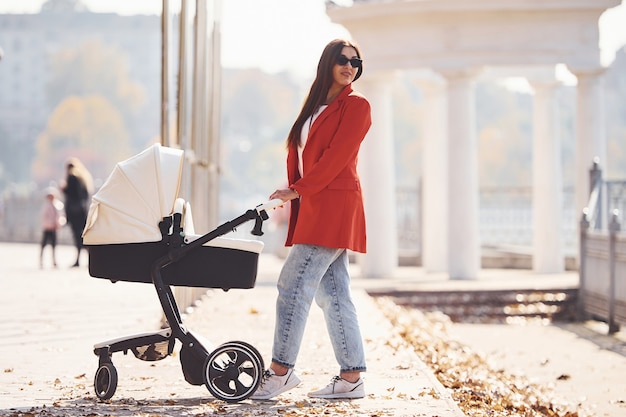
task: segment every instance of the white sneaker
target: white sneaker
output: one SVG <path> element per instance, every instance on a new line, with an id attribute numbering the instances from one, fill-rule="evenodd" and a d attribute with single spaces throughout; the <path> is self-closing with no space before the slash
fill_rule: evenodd
<path id="1" fill-rule="evenodd" d="M 249 398 L 253 400 L 267 400 L 272 398 L 299 385 L 300 380 L 293 371 L 293 369 L 289 369 L 284 376 L 278 376 L 272 369 L 268 369 L 264 373 L 261 383 L 253 395 Z"/>
<path id="2" fill-rule="evenodd" d="M 308 396 L 313 398 L 336 399 L 351 399 L 362 398 L 365 396 L 364 383 L 362 378 L 359 378 L 356 382 L 352 383 L 338 376 L 332 378 L 330 383 L 325 388 L 312 392 L 308 393 Z"/>

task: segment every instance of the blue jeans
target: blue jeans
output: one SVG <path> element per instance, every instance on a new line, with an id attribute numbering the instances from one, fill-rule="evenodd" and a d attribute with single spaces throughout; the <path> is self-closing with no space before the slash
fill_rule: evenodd
<path id="1" fill-rule="evenodd" d="M 343 249 L 330 248 L 314 245 L 296 244 L 291 249 L 279 276 L 278 285 L 278 296 L 276 306 L 276 320 L 272 358 L 274 362 L 289 368 L 294 368 L 313 298 L 323 311 L 329 335 L 341 372 L 366 371 L 363 345 L 355 307 L 351 298 L 347 251 Z"/>

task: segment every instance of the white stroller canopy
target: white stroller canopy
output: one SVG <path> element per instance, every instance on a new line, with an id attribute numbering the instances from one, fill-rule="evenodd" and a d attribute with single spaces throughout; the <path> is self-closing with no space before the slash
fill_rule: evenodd
<path id="1" fill-rule="evenodd" d="M 158 226 L 162 218 L 171 215 L 178 194 L 183 164 L 183 150 L 165 147 L 156 144 L 133 157 L 118 163 L 104 184 L 93 197 L 83 235 L 84 243 L 88 245 L 126 243 L 158 242 L 163 238 Z"/>

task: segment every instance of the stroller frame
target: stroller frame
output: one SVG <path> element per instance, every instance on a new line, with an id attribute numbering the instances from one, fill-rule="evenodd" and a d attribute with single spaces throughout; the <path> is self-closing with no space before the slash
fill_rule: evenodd
<path id="1" fill-rule="evenodd" d="M 177 339 L 181 342 L 180 360 L 184 376 L 187 382 L 193 385 L 205 385 L 211 394 L 218 399 L 228 402 L 236 402 L 244 400 L 252 395 L 261 381 L 264 368 L 263 359 L 257 350 L 250 344 L 240 341 L 231 341 L 212 349 L 207 346 L 185 326 L 171 289 L 171 284 L 165 281 L 162 272 L 167 266 L 176 264 L 208 242 L 233 231 L 242 224 L 254 220 L 255 224 L 251 234 L 258 236 L 263 235 L 262 223 L 269 218 L 266 210 L 278 207 L 284 203 L 280 200 L 274 200 L 247 211 L 240 216 L 219 226 L 206 234 L 186 244 L 182 224 L 182 211 L 163 218 L 159 225 L 162 235 L 168 246 L 167 253 L 154 261 L 151 266 L 151 280 L 156 289 L 163 311 L 169 325 L 168 328 L 107 341 L 94 345 L 94 353 L 100 360 L 94 379 L 94 387 L 97 397 L 102 400 L 109 400 L 117 390 L 118 375 L 112 360 L 113 353 L 131 351 L 139 359 L 149 361 L 161 360 L 172 354 Z M 209 286 L 215 288 L 222 288 L 225 292 L 230 288 L 227 283 L 222 286 Z"/>

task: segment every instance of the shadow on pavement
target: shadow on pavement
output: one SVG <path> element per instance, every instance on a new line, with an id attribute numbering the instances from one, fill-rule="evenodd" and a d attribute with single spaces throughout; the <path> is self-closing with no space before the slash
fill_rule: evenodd
<path id="1" fill-rule="evenodd" d="M 552 322 L 554 326 L 570 332 L 583 339 L 595 344 L 598 348 L 616 353 L 626 358 L 626 332 L 622 332 L 612 335 L 607 334 L 608 327 L 605 323 L 592 321 L 586 322 L 578 322 L 574 323 L 560 322 Z"/>

